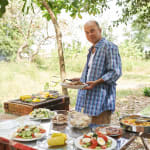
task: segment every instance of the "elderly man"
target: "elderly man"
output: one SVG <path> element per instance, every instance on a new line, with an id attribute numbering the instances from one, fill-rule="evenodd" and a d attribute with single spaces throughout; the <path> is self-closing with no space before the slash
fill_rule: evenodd
<path id="1" fill-rule="evenodd" d="M 87 61 L 83 71 L 82 74 L 81 78 L 76 78 L 72 79 L 75 81 L 79 80 L 88 84 L 88 86 L 83 89 L 78 91 L 78 93 L 76 105 L 75 109 L 78 111 L 83 112 L 91 116 L 92 116 L 92 123 L 97 124 L 109 124 L 111 120 L 111 113 L 115 110 L 116 88 L 116 82 L 121 75 L 122 74 L 121 67 L 121 60 L 117 46 L 111 42 L 107 41 L 106 39 L 102 37 L 101 33 L 101 29 L 96 21 L 89 21 L 84 25 L 84 29 L 86 36 L 87 40 L 92 43 L 92 47 L 89 50 L 89 52 L 87 56 Z"/>

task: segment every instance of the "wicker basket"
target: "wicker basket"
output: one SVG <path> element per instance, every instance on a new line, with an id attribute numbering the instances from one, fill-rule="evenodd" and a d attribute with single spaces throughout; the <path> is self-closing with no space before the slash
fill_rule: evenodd
<path id="1" fill-rule="evenodd" d="M 59 96 L 58 98 L 54 99 L 50 99 L 42 102 L 34 103 L 29 103 L 21 101 L 20 99 L 14 100 L 9 101 L 4 103 L 4 108 L 6 113 L 9 113 L 19 115 L 25 115 L 30 113 L 33 109 L 38 108 L 46 108 L 52 110 L 69 110 L 69 102 L 70 104 L 69 97 L 67 96 Z"/>

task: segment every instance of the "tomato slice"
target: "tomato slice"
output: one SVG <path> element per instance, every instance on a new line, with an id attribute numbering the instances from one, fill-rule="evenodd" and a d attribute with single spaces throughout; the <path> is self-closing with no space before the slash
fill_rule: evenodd
<path id="1" fill-rule="evenodd" d="M 104 135 L 102 135 L 102 137 L 106 143 L 108 140 L 108 138 Z"/>
<path id="2" fill-rule="evenodd" d="M 44 129 L 40 128 L 40 133 L 45 133 L 47 131 Z"/>
<path id="3" fill-rule="evenodd" d="M 94 145 L 89 146 L 91 147 L 87 147 L 91 149 L 94 149 L 98 146 Z"/>
<path id="4" fill-rule="evenodd" d="M 14 137 L 18 138 L 23 138 L 21 136 L 17 135 L 17 136 Z"/>
<path id="5" fill-rule="evenodd" d="M 91 138 L 91 137 L 85 134 L 84 137 L 85 138 Z"/>
<path id="6" fill-rule="evenodd" d="M 104 135 L 100 132 L 95 133 L 99 136 L 97 137 L 102 137 Z"/>
<path id="7" fill-rule="evenodd" d="M 35 133 L 32 133 L 32 138 L 33 138 L 37 137 L 33 134 Z"/>
<path id="8" fill-rule="evenodd" d="M 97 146 L 98 144 L 97 140 L 96 139 L 92 139 L 91 141 L 92 145 L 90 146 Z"/>
<path id="9" fill-rule="evenodd" d="M 104 145 L 100 147 L 103 149 L 106 149 L 107 147 L 108 146 Z"/>

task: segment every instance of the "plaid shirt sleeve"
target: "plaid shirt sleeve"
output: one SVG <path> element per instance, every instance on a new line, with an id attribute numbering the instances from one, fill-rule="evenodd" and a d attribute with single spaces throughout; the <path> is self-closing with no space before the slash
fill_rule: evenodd
<path id="1" fill-rule="evenodd" d="M 118 48 L 116 45 L 112 44 L 107 44 L 105 45 L 106 59 L 106 73 L 101 77 L 107 84 L 111 84 L 115 83 L 117 79 L 121 76 L 122 72 L 121 65 L 121 60 Z"/>

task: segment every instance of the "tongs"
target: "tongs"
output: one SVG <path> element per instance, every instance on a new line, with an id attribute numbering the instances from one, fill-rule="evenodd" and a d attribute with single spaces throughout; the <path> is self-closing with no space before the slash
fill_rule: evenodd
<path id="1" fill-rule="evenodd" d="M 64 79 L 64 81 L 67 80 L 67 81 L 76 82 L 74 80 L 70 79 Z"/>
<path id="2" fill-rule="evenodd" d="M 143 119 L 138 119 L 134 122 L 137 123 L 139 123 L 150 122 L 150 119 L 147 120 Z"/>

